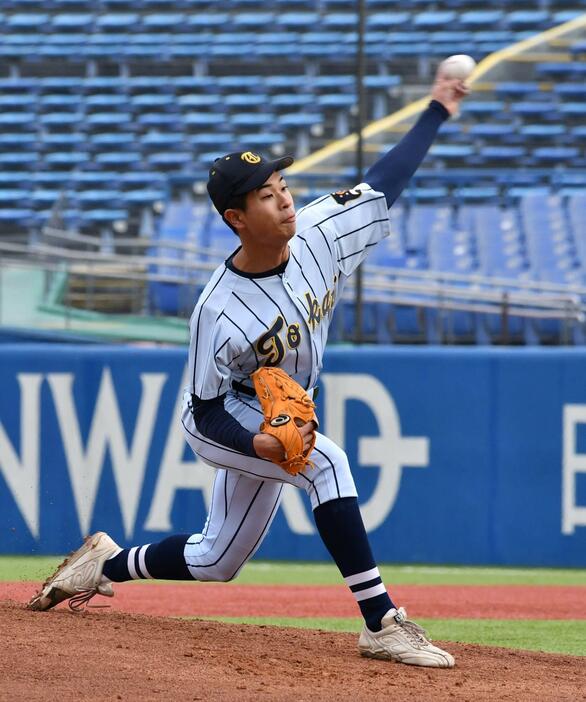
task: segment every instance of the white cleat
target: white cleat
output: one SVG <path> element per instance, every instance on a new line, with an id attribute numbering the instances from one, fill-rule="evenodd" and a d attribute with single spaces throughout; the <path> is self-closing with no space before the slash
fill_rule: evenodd
<path id="1" fill-rule="evenodd" d="M 70 608 L 75 611 L 83 608 L 94 595 L 99 594 L 111 597 L 114 595 L 111 582 L 102 578 L 103 567 L 106 560 L 121 550 L 119 546 L 104 532 L 97 532 L 84 540 L 84 544 L 64 560 L 55 572 L 43 584 L 39 592 L 34 595 L 27 605 L 29 609 L 37 611 L 45 611 L 68 599 Z"/>
<path id="2" fill-rule="evenodd" d="M 425 630 L 414 622 L 407 619 L 406 611 L 402 607 L 398 609 L 392 608 L 382 619 L 382 629 L 378 632 L 371 632 L 365 624 L 360 636 L 358 646 L 362 656 L 395 661 L 410 665 L 445 668 L 455 667 L 455 660 L 452 655 L 433 645 L 426 636 Z"/>

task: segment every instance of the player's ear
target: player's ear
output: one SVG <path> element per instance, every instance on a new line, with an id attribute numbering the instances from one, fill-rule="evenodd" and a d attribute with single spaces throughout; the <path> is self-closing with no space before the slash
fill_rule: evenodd
<path id="1" fill-rule="evenodd" d="M 224 211 L 224 218 L 234 229 L 239 230 L 243 225 L 242 214 L 243 216 L 243 211 L 235 208 L 231 208 Z"/>

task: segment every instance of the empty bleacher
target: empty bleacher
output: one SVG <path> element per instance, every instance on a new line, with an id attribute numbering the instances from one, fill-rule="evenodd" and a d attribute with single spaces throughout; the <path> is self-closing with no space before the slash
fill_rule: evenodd
<path id="1" fill-rule="evenodd" d="M 289 151 L 301 157 L 354 130 L 357 13 L 341 0 L 234 0 L 230 3 L 191 0 L 0 0 L 0 236 L 24 231 L 34 241 L 45 224 L 111 237 L 141 234 L 154 237 L 150 253 L 166 262 L 152 266 L 153 280 L 144 287 L 148 309 L 157 314 L 188 314 L 201 283 L 180 265 L 181 249 L 159 245 L 158 240 L 190 243 L 201 252 L 187 255 L 188 263 L 214 265 L 235 246 L 234 236 L 199 198 L 213 157 L 242 145 L 277 155 Z M 532 284 L 554 297 L 571 288 L 580 299 L 586 261 L 585 217 L 584 86 L 586 39 L 578 34 L 560 38 L 509 63 L 504 71 L 479 84 L 458 118 L 449 121 L 402 200 L 390 211 L 394 234 L 370 256 L 365 290 L 364 327 L 368 340 L 390 342 L 549 343 L 582 339 L 570 299 L 569 323 L 554 311 L 549 317 L 516 314 L 522 305 L 519 291 L 532 295 Z M 377 120 L 425 94 L 440 58 L 465 51 L 477 59 L 586 13 L 586 0 L 544 0 L 540 3 L 468 0 L 442 0 L 437 2 L 369 0 L 365 35 L 367 120 Z M 354 154 L 341 155 L 338 168 L 290 179 L 302 203 L 317 188 L 336 189 L 354 184 Z M 335 339 L 353 338 L 352 283 L 331 329 Z M 367 144 L 366 166 L 402 134 L 399 130 Z M 448 285 L 452 299 L 447 308 L 421 291 L 426 280 L 429 287 Z M 496 288 L 486 280 L 502 280 L 500 306 L 493 301 Z M 474 303 L 465 295 L 476 286 L 479 297 Z"/>
<path id="2" fill-rule="evenodd" d="M 11 227 L 31 232 L 46 223 L 57 208 L 64 226 L 94 232 L 105 226 L 136 233 L 144 206 L 165 201 L 174 185 L 204 180 L 212 157 L 245 141 L 253 148 L 276 153 L 293 150 L 299 157 L 352 130 L 355 98 L 354 80 L 357 15 L 346 3 L 321 0 L 251 2 L 236 0 L 228 5 L 196 0 L 26 1 L 0 1 L 0 176 L 15 186 L 14 199 L 4 202 Z M 583 13 L 586 1 L 542 2 L 537 10 L 518 3 L 495 2 L 489 9 L 474 1 L 447 0 L 429 5 L 410 0 L 389 4 L 369 0 L 366 33 L 368 119 L 378 119 L 425 91 L 438 59 L 464 49 L 478 58 Z M 539 131 L 539 102 L 529 93 L 523 105 L 509 106 L 506 95 L 497 95 L 499 102 L 471 101 L 468 110 L 474 121 L 484 120 L 489 109 L 503 130 L 522 121 L 526 136 L 541 143 L 530 152 L 524 144 L 500 143 L 497 133 L 475 133 L 471 145 L 466 121 L 448 144 L 438 144 L 433 164 L 500 166 L 516 158 L 521 164 L 548 165 L 557 159 L 581 163 L 582 154 L 570 140 L 562 145 L 565 151 L 548 151 L 547 131 Z M 549 114 L 547 127 L 562 129 L 571 120 L 577 130 L 582 96 L 576 93 L 554 92 L 560 106 Z M 539 67 L 538 81 L 555 75 L 556 61 Z M 37 174 L 46 174 L 42 187 L 36 179 Z M 129 183 L 123 176 L 132 174 L 138 179 Z M 573 54 L 579 64 L 579 49 Z"/>

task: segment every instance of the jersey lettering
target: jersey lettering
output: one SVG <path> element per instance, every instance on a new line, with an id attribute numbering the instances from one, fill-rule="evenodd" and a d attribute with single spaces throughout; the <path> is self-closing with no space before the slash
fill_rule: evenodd
<path id="1" fill-rule="evenodd" d="M 334 291 L 330 289 L 326 291 L 321 306 L 323 315 L 329 314 L 333 309 L 335 300 L 335 296 Z"/>
<path id="2" fill-rule="evenodd" d="M 333 310 L 335 302 L 335 297 L 334 286 L 330 289 L 326 290 L 325 294 L 320 305 L 318 301 L 311 293 L 307 292 L 305 296 L 308 305 L 309 311 L 307 322 L 313 332 L 320 323 L 325 316 L 330 314 Z M 334 284 L 335 286 L 337 276 L 334 280 Z"/>
<path id="3" fill-rule="evenodd" d="M 268 357 L 264 365 L 269 366 L 278 366 L 284 358 L 286 352 L 283 342 L 278 334 L 284 326 L 284 321 L 283 316 L 279 315 L 269 330 L 257 339 L 255 346 L 258 353 L 263 356 Z"/>
<path id="4" fill-rule="evenodd" d="M 301 340 L 301 336 L 300 327 L 299 323 L 293 323 L 288 326 L 287 332 L 287 344 L 290 349 L 294 349 L 300 346 Z"/>
<path id="5" fill-rule="evenodd" d="M 305 295 L 308 305 L 309 311 L 309 315 L 307 319 L 308 326 L 309 326 L 313 332 L 320 323 L 322 318 L 320 305 L 316 298 L 314 298 L 309 292 Z"/>
<path id="6" fill-rule="evenodd" d="M 343 205 L 350 201 L 358 198 L 362 195 L 362 191 L 356 189 L 352 190 L 345 190 L 337 191 L 330 194 L 338 204 Z"/>

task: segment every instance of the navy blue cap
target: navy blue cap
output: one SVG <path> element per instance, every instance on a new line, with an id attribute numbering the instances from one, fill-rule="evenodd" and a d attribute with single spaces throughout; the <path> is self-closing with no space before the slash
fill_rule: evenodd
<path id="1" fill-rule="evenodd" d="M 231 153 L 215 160 L 209 172 L 207 187 L 210 198 L 218 211 L 222 216 L 232 197 L 247 193 L 261 186 L 274 172 L 282 170 L 290 166 L 294 161 L 292 156 L 284 156 L 275 160 L 269 160 L 260 155 L 250 151 Z"/>

